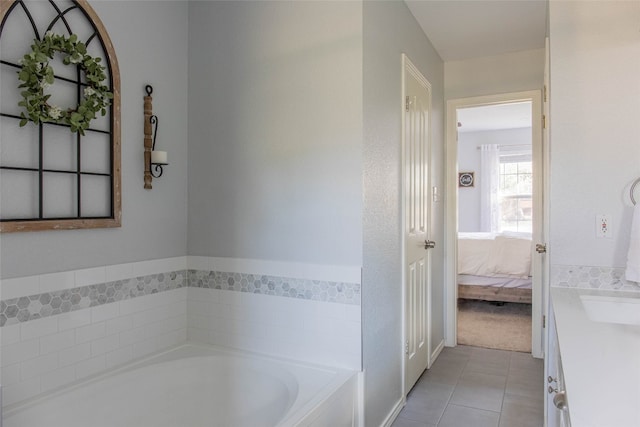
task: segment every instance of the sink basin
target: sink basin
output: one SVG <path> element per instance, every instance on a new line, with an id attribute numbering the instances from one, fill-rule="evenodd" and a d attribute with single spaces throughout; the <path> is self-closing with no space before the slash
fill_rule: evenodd
<path id="1" fill-rule="evenodd" d="M 580 297 L 584 308 L 590 320 L 597 322 L 632 325 L 640 325 L 640 298 L 634 297 L 614 297 L 591 295 L 581 295 Z"/>

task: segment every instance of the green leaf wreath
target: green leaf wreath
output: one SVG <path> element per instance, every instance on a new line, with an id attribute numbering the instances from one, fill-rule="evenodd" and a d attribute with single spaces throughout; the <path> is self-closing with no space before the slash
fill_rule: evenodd
<path id="1" fill-rule="evenodd" d="M 71 132 L 78 132 L 83 135 L 85 130 L 89 128 L 90 123 L 100 111 L 103 117 L 114 95 L 104 83 L 106 79 L 105 67 L 100 64 L 101 58 L 95 58 L 87 54 L 86 45 L 78 40 L 77 35 L 73 34 L 68 37 L 47 32 L 42 40 L 35 39 L 30 52 L 24 55 L 21 61 L 22 67 L 18 74 L 18 78 L 22 83 L 17 87 L 25 89 L 21 93 L 22 99 L 18 104 L 26 110 L 21 113 L 20 126 L 25 126 L 30 120 L 35 123 L 48 122 L 69 125 Z M 56 51 L 65 54 L 61 62 L 66 65 L 77 65 L 84 73 L 85 77 L 84 88 L 81 100 L 77 107 L 66 109 L 47 103 L 52 94 L 45 94 L 45 90 L 54 83 L 55 78 L 53 69 L 49 64 L 49 60 L 54 58 Z"/>

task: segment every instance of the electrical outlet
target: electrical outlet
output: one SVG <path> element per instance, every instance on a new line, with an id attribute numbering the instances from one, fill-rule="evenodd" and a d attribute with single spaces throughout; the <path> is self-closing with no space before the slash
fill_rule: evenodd
<path id="1" fill-rule="evenodd" d="M 610 215 L 606 214 L 596 214 L 596 238 L 611 238 L 612 231 L 612 227 Z"/>

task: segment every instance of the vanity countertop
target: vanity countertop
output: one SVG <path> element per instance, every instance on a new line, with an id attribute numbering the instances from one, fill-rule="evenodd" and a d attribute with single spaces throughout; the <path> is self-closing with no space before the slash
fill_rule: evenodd
<path id="1" fill-rule="evenodd" d="M 559 346 L 572 427 L 640 427 L 640 326 L 598 322 L 590 320 L 582 303 L 581 295 L 640 298 L 640 294 L 615 291 L 598 291 L 585 289 L 551 288 L 551 298 L 555 315 Z"/>

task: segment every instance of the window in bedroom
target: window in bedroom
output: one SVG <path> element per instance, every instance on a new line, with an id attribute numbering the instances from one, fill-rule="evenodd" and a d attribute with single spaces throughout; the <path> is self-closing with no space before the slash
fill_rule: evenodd
<path id="1" fill-rule="evenodd" d="M 531 154 L 514 153 L 500 156 L 500 205 L 501 209 L 500 230 L 504 231 L 527 232 L 532 232 L 533 207 L 532 190 L 533 181 Z"/>

